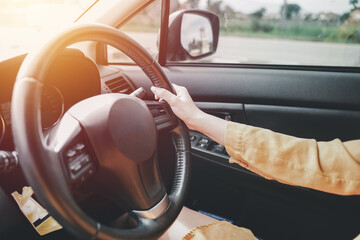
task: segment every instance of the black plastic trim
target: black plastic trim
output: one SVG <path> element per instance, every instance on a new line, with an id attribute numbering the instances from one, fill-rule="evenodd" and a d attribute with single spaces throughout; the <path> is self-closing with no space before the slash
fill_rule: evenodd
<path id="1" fill-rule="evenodd" d="M 167 62 L 165 67 L 200 67 L 223 68 L 233 68 L 256 69 L 261 69 L 284 70 L 293 70 L 310 71 L 314 71 L 337 72 L 341 72 L 360 73 L 360 67 L 355 67 L 335 66 L 319 66 L 315 65 L 311 66 L 305 65 L 277 65 L 255 64 L 246 64 L 212 63 L 204 63 L 200 62 L 196 63 L 195 62 L 189 63 L 171 62 Z"/>
<path id="2" fill-rule="evenodd" d="M 158 61 L 161 66 L 164 66 L 166 62 L 167 45 L 168 33 L 169 17 L 170 5 L 170 1 L 168 0 L 162 0 L 161 13 L 161 18 L 160 33 L 159 48 Z"/>

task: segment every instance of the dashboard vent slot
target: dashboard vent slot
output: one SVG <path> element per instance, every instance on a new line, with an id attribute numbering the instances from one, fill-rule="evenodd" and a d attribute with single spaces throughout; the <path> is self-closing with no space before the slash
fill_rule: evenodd
<path id="1" fill-rule="evenodd" d="M 129 84 L 124 78 L 125 77 L 118 77 L 120 78 L 113 79 L 105 82 L 106 86 L 109 88 L 110 92 L 115 93 L 129 94 L 133 92 L 133 90 L 131 86 Z"/>

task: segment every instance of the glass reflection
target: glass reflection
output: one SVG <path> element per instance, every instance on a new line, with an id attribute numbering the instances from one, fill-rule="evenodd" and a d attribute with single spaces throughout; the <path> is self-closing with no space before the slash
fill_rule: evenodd
<path id="1" fill-rule="evenodd" d="M 213 35 L 210 21 L 206 18 L 199 15 L 189 13 L 185 13 L 183 16 L 181 28 L 181 42 L 182 46 L 190 55 L 194 57 L 198 56 L 203 55 L 212 51 L 213 39 Z"/>

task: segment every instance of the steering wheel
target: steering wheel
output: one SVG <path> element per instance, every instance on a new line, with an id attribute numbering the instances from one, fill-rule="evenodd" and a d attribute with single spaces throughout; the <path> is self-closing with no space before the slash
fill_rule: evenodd
<path id="1" fill-rule="evenodd" d="M 189 180 L 189 172 L 190 146 L 187 128 L 171 111 L 170 107 L 163 101 L 143 101 L 136 97 L 117 93 L 99 95 L 84 100 L 76 104 L 67 111 L 57 125 L 44 135 L 41 127 L 40 104 L 44 78 L 55 58 L 63 49 L 71 44 L 82 41 L 96 41 L 111 45 L 124 53 L 134 61 L 157 87 L 162 87 L 174 93 L 172 86 L 157 62 L 148 54 L 146 50 L 129 37 L 114 28 L 99 24 L 88 24 L 84 25 L 76 25 L 53 39 L 35 53 L 28 54 L 19 71 L 12 95 L 12 126 L 15 148 L 18 153 L 23 173 L 39 199 L 57 221 L 78 238 L 91 239 L 153 239 L 158 237 L 174 222 L 182 207 Z M 120 228 L 103 224 L 88 216 L 78 205 L 73 197 L 72 190 L 85 184 L 124 207 L 133 223 L 131 228 Z M 171 135 L 176 154 L 175 175 L 171 190 L 168 194 L 160 175 L 157 157 L 157 136 L 161 131 Z"/>

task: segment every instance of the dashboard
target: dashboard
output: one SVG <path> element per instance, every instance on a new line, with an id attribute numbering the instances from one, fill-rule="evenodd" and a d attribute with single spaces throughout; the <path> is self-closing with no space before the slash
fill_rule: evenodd
<path id="1" fill-rule="evenodd" d="M 101 94 L 102 90 L 100 75 L 97 66 L 92 60 L 88 58 L 80 51 L 75 49 L 66 48 L 55 60 L 45 78 L 45 83 L 42 90 L 40 115 L 42 127 L 44 132 L 55 125 L 69 108 L 78 102 L 89 97 Z M 11 100 L 13 85 L 14 85 L 17 73 L 26 55 L 23 55 L 4 61 L 0 63 L 0 150 L 13 151 L 14 149 L 11 128 Z"/>

